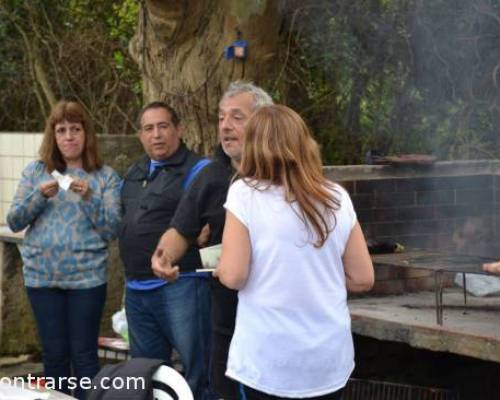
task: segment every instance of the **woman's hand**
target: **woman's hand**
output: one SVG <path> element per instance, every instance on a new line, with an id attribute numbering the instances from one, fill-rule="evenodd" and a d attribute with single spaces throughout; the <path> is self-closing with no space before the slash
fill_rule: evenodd
<path id="1" fill-rule="evenodd" d="M 45 182 L 39 185 L 39 189 L 43 196 L 47 198 L 49 198 L 53 197 L 58 193 L 59 187 L 58 182 L 54 180 L 46 182 Z"/>
<path id="2" fill-rule="evenodd" d="M 70 189 L 74 192 L 80 195 L 85 199 L 89 197 L 91 191 L 89 185 L 88 181 L 81 179 L 75 178 L 72 182 L 70 186 Z"/>

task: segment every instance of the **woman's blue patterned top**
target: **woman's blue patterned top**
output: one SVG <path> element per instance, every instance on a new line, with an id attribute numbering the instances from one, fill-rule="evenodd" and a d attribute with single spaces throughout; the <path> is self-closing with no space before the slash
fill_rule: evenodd
<path id="1" fill-rule="evenodd" d="M 108 244 L 116 235 L 121 220 L 120 191 L 120 178 L 112 168 L 105 166 L 98 170 L 88 173 L 81 169 L 68 168 L 65 174 L 87 180 L 91 191 L 87 200 L 69 190 L 65 191 L 60 188 L 56 196 L 49 198 L 44 197 L 39 190 L 39 185 L 44 182 L 54 180 L 40 160 L 29 164 L 24 170 L 10 209 L 7 216 L 7 222 L 12 231 L 16 232 L 28 227 L 21 250 L 24 266 L 24 275 L 25 285 L 29 287 L 53 287 L 69 289 L 91 288 L 105 283 L 107 272 Z"/>

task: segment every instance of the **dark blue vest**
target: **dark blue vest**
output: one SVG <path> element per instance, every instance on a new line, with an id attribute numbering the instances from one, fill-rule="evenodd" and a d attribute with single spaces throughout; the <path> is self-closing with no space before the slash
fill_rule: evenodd
<path id="1" fill-rule="evenodd" d="M 187 149 L 182 143 L 178 150 L 167 160 L 165 165 L 160 168 L 149 178 L 149 157 L 144 157 L 130 167 L 124 178 L 121 194 L 122 205 L 124 214 L 119 235 L 119 243 L 120 255 L 124 264 L 126 278 L 139 280 L 152 279 L 156 278 L 151 269 L 151 257 L 162 234 L 169 228 L 171 220 L 175 213 L 178 204 L 184 192 L 183 183 L 193 167 L 201 158 Z M 190 248 L 182 259 L 178 263 L 184 271 L 197 269 L 201 264 L 198 248 Z"/>

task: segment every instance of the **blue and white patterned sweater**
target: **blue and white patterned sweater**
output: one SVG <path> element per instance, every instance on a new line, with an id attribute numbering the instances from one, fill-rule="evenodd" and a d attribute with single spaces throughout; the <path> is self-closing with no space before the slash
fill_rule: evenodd
<path id="1" fill-rule="evenodd" d="M 86 201 L 70 190 L 65 191 L 60 188 L 56 196 L 48 199 L 43 196 L 39 189 L 40 184 L 55 179 L 49 174 L 42 161 L 36 161 L 29 164 L 24 170 L 7 217 L 8 224 L 12 231 L 16 232 L 28 227 L 21 250 L 24 266 L 24 275 L 25 285 L 29 287 L 53 287 L 69 289 L 91 288 L 105 283 L 107 272 L 108 244 L 116 235 L 121 220 L 120 191 L 120 178 L 114 170 L 106 166 L 89 174 L 81 169 L 68 168 L 65 173 L 88 181 L 92 193 Z"/>

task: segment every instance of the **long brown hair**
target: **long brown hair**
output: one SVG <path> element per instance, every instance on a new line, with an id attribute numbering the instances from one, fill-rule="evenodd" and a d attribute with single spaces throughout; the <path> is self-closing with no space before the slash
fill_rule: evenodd
<path id="1" fill-rule="evenodd" d="M 99 154 L 96 134 L 91 119 L 83 106 L 78 102 L 62 100 L 55 105 L 46 121 L 44 136 L 39 152 L 41 161 L 44 162 L 49 172 L 51 172 L 55 169 L 61 172 L 66 170 L 66 163 L 57 145 L 55 137 L 55 125 L 61 122 L 66 121 L 73 123 L 81 123 L 83 127 L 85 140 L 82 156 L 82 166 L 85 171 L 90 172 L 101 168 L 103 164 Z"/>
<path id="2" fill-rule="evenodd" d="M 331 214 L 336 224 L 335 212 L 340 206 L 340 202 L 337 198 L 333 183 L 329 182 L 323 175 L 321 158 L 318 146 L 302 118 L 294 110 L 282 105 L 271 105 L 262 107 L 254 113 L 247 123 L 245 141 L 239 173 L 244 178 L 246 183 L 258 189 L 265 189 L 271 185 L 283 186 L 286 201 L 290 203 L 297 201 L 299 208 L 299 216 L 309 230 L 312 227 L 318 239 L 314 243 L 314 247 L 320 247 L 324 244 L 335 225 L 331 226 Z"/>

